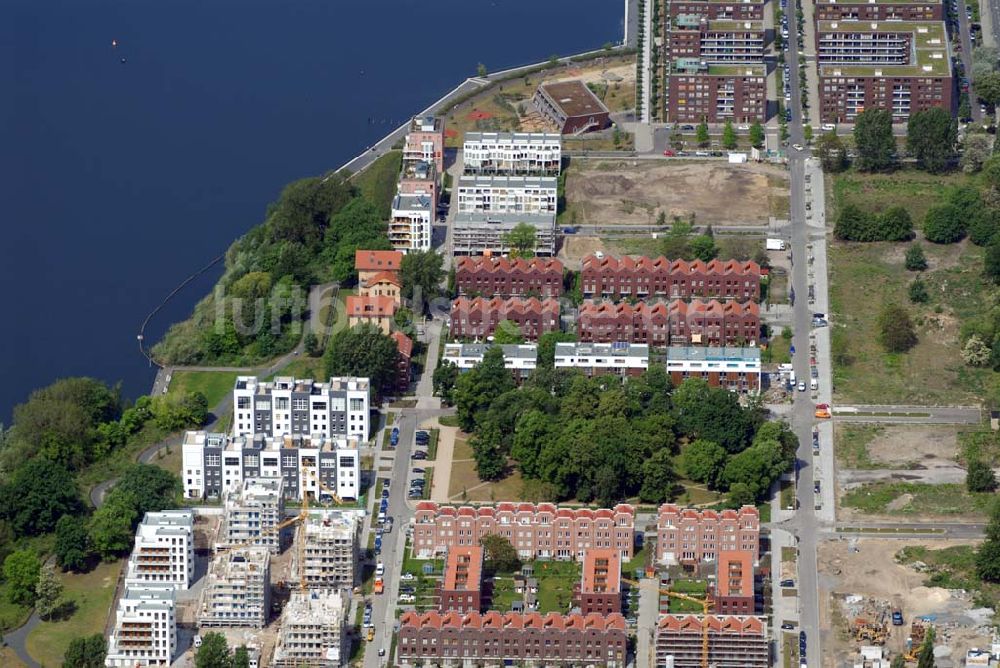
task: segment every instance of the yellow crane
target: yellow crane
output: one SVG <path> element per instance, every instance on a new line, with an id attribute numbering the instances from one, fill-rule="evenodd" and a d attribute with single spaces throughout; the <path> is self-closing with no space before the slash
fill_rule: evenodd
<path id="1" fill-rule="evenodd" d="M 677 592 L 662 588 L 658 588 L 658 592 L 669 597 L 687 601 L 701 606 L 704 618 L 702 624 L 702 659 L 701 664 L 703 668 L 709 668 L 709 626 L 707 618 L 710 610 L 714 603 L 710 598 L 700 599 L 683 593 Z M 639 588 L 639 582 L 622 577 L 622 581 L 630 584 Z"/>

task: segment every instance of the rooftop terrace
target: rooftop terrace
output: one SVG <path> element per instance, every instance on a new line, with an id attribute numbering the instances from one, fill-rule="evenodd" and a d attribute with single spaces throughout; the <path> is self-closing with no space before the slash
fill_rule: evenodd
<path id="1" fill-rule="evenodd" d="M 916 76 L 940 77 L 951 76 L 951 71 L 947 34 L 944 22 L 864 21 L 818 21 L 817 26 L 817 35 L 830 34 L 850 35 L 884 33 L 911 33 L 913 37 L 910 64 L 900 65 L 882 63 L 868 64 L 853 63 L 849 64 L 821 63 L 820 76 L 871 77 Z M 859 39 L 859 45 L 863 46 L 863 40 Z"/>

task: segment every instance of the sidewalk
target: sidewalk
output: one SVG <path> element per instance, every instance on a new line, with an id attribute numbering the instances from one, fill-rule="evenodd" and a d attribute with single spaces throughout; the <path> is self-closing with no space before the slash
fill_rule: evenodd
<path id="1" fill-rule="evenodd" d="M 447 503 L 449 499 L 449 489 L 455 441 L 458 428 L 454 427 L 441 426 L 438 419 L 422 422 L 421 427 L 434 427 L 439 429 L 439 436 L 436 457 L 434 464 L 434 474 L 431 487 L 430 500 L 441 503 Z"/>

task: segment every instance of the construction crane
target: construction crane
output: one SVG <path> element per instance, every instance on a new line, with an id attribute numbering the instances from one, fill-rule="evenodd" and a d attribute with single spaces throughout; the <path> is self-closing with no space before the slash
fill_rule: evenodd
<path id="1" fill-rule="evenodd" d="M 710 598 L 701 599 L 682 593 L 658 587 L 658 592 L 669 597 L 687 601 L 701 606 L 704 618 L 702 622 L 702 658 L 701 662 L 702 668 L 709 668 L 709 626 L 707 618 L 710 610 L 714 603 Z M 622 581 L 634 586 L 639 587 L 639 582 L 622 577 Z"/>

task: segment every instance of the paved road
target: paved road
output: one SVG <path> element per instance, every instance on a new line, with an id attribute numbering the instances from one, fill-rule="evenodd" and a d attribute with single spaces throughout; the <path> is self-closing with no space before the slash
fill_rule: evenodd
<path id="1" fill-rule="evenodd" d="M 977 122 L 982 122 L 983 116 L 973 88 L 971 83 L 972 45 L 969 26 L 970 22 L 966 14 L 966 10 L 964 2 L 960 2 L 958 11 L 959 37 L 961 46 L 960 59 L 964 68 L 965 75 L 970 81 L 970 86 L 968 92 L 973 119 Z"/>
<path id="2" fill-rule="evenodd" d="M 991 31 L 991 37 L 994 44 L 1000 43 L 1000 0 L 987 0 L 980 3 L 981 10 L 981 14 L 988 14 Z"/>
<path id="3" fill-rule="evenodd" d="M 979 424 L 982 420 L 982 412 L 980 407 L 943 407 L 897 406 L 858 405 L 854 406 L 834 406 L 834 420 L 839 422 L 879 423 L 942 424 Z"/>
<path id="4" fill-rule="evenodd" d="M 860 522 L 862 523 L 839 524 L 835 527 L 825 530 L 825 533 L 842 537 L 875 538 L 881 539 L 894 537 L 911 538 L 916 534 L 923 538 L 939 540 L 958 539 L 978 539 L 983 537 L 986 525 L 982 523 L 946 522 L 899 523 L 889 522 Z"/>

